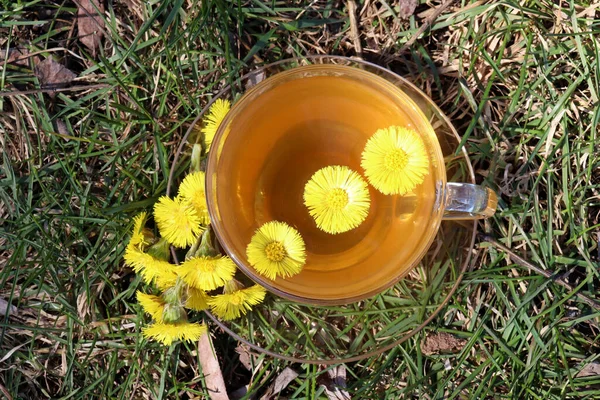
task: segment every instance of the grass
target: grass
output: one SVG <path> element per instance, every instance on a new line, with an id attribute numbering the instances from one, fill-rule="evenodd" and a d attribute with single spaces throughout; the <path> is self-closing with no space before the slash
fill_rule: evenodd
<path id="1" fill-rule="evenodd" d="M 205 398 L 207 394 L 193 344 L 165 348 L 142 341 L 138 329 L 144 319 L 133 297 L 142 282 L 121 263 L 130 217 L 136 212 L 148 208 L 164 191 L 175 149 L 197 112 L 225 83 L 263 63 L 308 54 L 355 55 L 345 2 L 207 1 L 190 0 L 106 2 L 104 46 L 95 58 L 76 38 L 74 1 L 0 2 L 0 48 L 4 51 L 19 46 L 31 54 L 26 63 L 0 64 L 0 299 L 17 308 L 13 314 L 5 312 L 0 323 L 0 396 L 16 399 L 58 398 Z M 399 21 L 393 2 L 358 3 L 358 23 L 365 58 L 402 74 L 411 73 L 416 83 L 439 104 L 462 135 L 480 183 L 495 188 L 501 197 L 498 214 L 478 226 L 523 257 L 562 277 L 578 291 L 594 298 L 599 285 L 600 149 L 598 142 L 600 57 L 598 6 L 592 2 L 505 1 L 453 2 L 405 53 L 398 53 L 440 1 L 419 5 L 415 15 Z M 478 244 L 473 265 L 449 304 L 425 331 L 382 355 L 346 365 L 348 390 L 356 398 L 504 398 L 537 399 L 594 398 L 600 396 L 599 375 L 579 376 L 579 372 L 598 362 L 599 312 L 574 298 L 574 293 L 528 271 L 488 243 Z M 249 392 L 262 394 L 287 365 L 300 374 L 282 393 L 287 398 L 324 398 L 323 366 L 294 364 L 259 355 L 248 372 L 232 350 L 238 343 L 215 329 L 223 373 L 232 390 L 249 383 Z M 32 71 L 37 58 L 53 57 L 78 75 L 77 85 L 101 83 L 108 86 L 86 90 L 60 92 L 53 97 L 41 92 Z M 466 340 L 464 347 L 448 354 L 424 355 L 419 344 L 432 332 L 448 332 Z"/>

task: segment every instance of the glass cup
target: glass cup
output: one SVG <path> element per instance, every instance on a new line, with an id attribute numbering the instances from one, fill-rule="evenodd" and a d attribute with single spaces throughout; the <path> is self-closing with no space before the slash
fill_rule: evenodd
<path id="1" fill-rule="evenodd" d="M 354 66 L 324 63 L 299 66 L 254 80 L 232 107 L 216 134 L 208 157 L 206 194 L 213 228 L 223 248 L 246 275 L 279 296 L 303 303 L 326 305 L 346 304 L 373 296 L 394 285 L 419 263 L 433 242 L 443 219 L 471 219 L 487 217 L 495 212 L 497 197 L 490 189 L 467 183 L 448 182 L 445 162 L 438 137 L 428 118 L 410 96 L 386 77 L 371 71 L 363 64 L 356 62 Z M 298 210 L 305 184 L 314 172 L 329 165 L 346 165 L 361 173 L 360 158 L 368 137 L 364 135 L 392 125 L 407 126 L 419 133 L 425 144 L 431 168 L 424 182 L 408 195 L 387 196 L 370 187 L 371 207 L 368 218 L 361 226 L 347 233 L 331 235 L 319 230 L 306 209 Z M 307 263 L 300 274 L 286 278 L 269 279 L 259 274 L 248 262 L 246 248 L 256 230 L 270 220 L 283 221 L 296 228 L 306 241 Z"/>
<path id="2" fill-rule="evenodd" d="M 470 268 L 475 246 L 476 220 L 459 220 L 455 218 L 480 218 L 491 214 L 494 207 L 495 194 L 475 185 L 474 171 L 459 134 L 434 102 L 412 83 L 420 81 L 420 73 L 400 76 L 374 64 L 344 57 L 332 56 L 311 56 L 306 58 L 285 60 L 261 67 L 225 86 L 199 114 L 190 126 L 175 154 L 167 187 L 167 194 L 172 194 L 188 166 L 194 145 L 202 141 L 198 127 L 212 104 L 219 99 L 228 99 L 237 104 L 243 96 L 269 77 L 307 65 L 344 66 L 368 72 L 382 78 L 408 96 L 421 112 L 421 124 L 424 116 L 435 133 L 442 154 L 445 173 L 437 171 L 439 210 L 432 212 L 440 222 L 438 228 L 428 232 L 437 232 L 418 264 L 403 272 L 396 283 L 387 282 L 388 289 L 366 299 L 341 305 L 326 305 L 334 302 L 318 299 L 310 304 L 273 286 L 271 282 L 256 276 L 245 263 L 237 262 L 243 271 L 283 297 L 269 297 L 256 309 L 237 320 L 225 322 L 206 312 L 207 316 L 225 332 L 242 344 L 243 348 L 293 362 L 317 364 L 335 364 L 352 362 L 371 357 L 391 349 L 412 337 L 423 329 L 443 310 L 447 313 L 455 312 L 447 304 L 458 289 L 465 271 Z M 208 179 L 207 185 L 214 227 L 226 251 L 226 238 L 222 237 L 224 227 L 215 208 L 215 180 Z M 215 171 L 216 163 L 209 161 L 207 179 Z M 227 132 L 220 131 L 213 145 L 222 141 Z M 468 182 L 473 185 L 453 184 L 456 182 Z M 220 149 L 212 146 L 213 155 Z M 178 261 L 177 254 L 173 252 L 174 262 Z M 469 200 L 457 202 L 462 196 Z"/>

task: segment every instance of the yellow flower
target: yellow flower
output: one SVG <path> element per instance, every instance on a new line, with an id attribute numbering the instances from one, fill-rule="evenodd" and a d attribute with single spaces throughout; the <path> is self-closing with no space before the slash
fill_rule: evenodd
<path id="1" fill-rule="evenodd" d="M 196 289 L 192 287 L 188 287 L 188 297 L 186 302 L 185 307 L 193 310 L 200 311 L 204 310 L 208 308 L 208 302 L 209 296 L 202 290 Z"/>
<path id="2" fill-rule="evenodd" d="M 200 171 L 194 172 L 186 176 L 179 188 L 178 196 L 185 202 L 190 203 L 195 210 L 200 219 L 202 225 L 208 225 L 210 222 L 205 193 L 205 173 Z"/>
<path id="3" fill-rule="evenodd" d="M 183 248 L 193 244 L 196 240 L 198 236 L 203 230 L 200 225 L 201 220 L 193 207 L 179 198 L 172 199 L 163 195 L 154 206 L 154 218 L 162 237 L 163 237 L 170 243 L 176 247 Z"/>
<path id="4" fill-rule="evenodd" d="M 158 322 L 163 322 L 163 313 L 165 305 L 161 297 L 146 294 L 139 291 L 136 294 L 138 303 L 141 305 L 145 312 L 152 316 L 153 319 Z"/>
<path id="5" fill-rule="evenodd" d="M 182 263 L 179 268 L 179 275 L 185 283 L 194 288 L 208 291 L 213 290 L 224 285 L 228 281 L 232 279 L 237 267 L 229 257 L 194 257 Z"/>
<path id="6" fill-rule="evenodd" d="M 382 193 L 388 195 L 398 194 L 403 195 L 411 191 L 422 182 L 429 171 L 429 161 L 426 147 L 418 133 L 405 127 L 392 126 L 385 129 L 380 129 L 368 140 L 362 155 L 361 165 L 370 184 Z"/>
<path id="7" fill-rule="evenodd" d="M 140 274 L 146 283 L 150 284 L 154 281 L 159 281 L 176 280 L 177 276 L 176 272 L 176 266 L 166 261 L 159 260 L 146 253 L 143 252 L 134 246 L 128 245 L 124 257 L 125 263 L 129 266 L 134 269 L 135 272 Z"/>
<path id="8" fill-rule="evenodd" d="M 249 263 L 255 268 L 257 272 L 265 276 L 270 279 L 275 279 L 277 276 L 286 277 L 292 276 L 300 272 L 306 261 L 306 253 L 304 240 L 297 230 L 282 222 L 272 221 L 261 226 L 252 237 L 246 251 Z"/>
<path id="9" fill-rule="evenodd" d="M 157 276 L 154 282 L 157 288 L 163 291 L 176 285 L 177 277 L 177 273 L 176 271 L 178 267 L 174 265 L 172 269 L 173 273 L 166 274 L 162 274 Z"/>
<path id="10" fill-rule="evenodd" d="M 144 246 L 148 244 L 143 232 L 145 223 L 147 218 L 147 212 L 142 212 L 134 217 L 134 225 L 129 245 L 133 246 L 137 246 L 139 247 Z"/>
<path id="11" fill-rule="evenodd" d="M 348 231 L 357 227 L 365 220 L 368 215 L 370 204 L 368 185 L 360 175 L 346 166 L 328 166 L 317 171 L 305 185 L 304 196 L 304 203 L 307 207 L 310 215 L 314 218 L 318 228 L 328 233 L 336 234 Z"/>
<path id="12" fill-rule="evenodd" d="M 211 297 L 208 301 L 212 311 L 215 315 L 224 320 L 232 320 L 246 314 L 253 306 L 262 302 L 266 294 L 266 291 L 262 286 L 254 285 L 250 287 Z"/>
<path id="13" fill-rule="evenodd" d="M 206 147 L 206 151 L 209 151 L 213 140 L 216 133 L 220 125 L 229 111 L 231 107 L 231 103 L 227 100 L 217 99 L 210 108 L 208 114 L 204 118 L 204 127 L 201 132 L 204 134 Z"/>
<path id="14" fill-rule="evenodd" d="M 185 322 L 180 322 L 172 324 L 162 323 L 156 323 L 147 327 L 142 330 L 144 337 L 158 341 L 166 345 L 170 345 L 174 341 L 178 340 L 185 341 L 195 341 L 199 339 L 201 335 L 205 334 L 207 331 L 207 327 L 201 324 Z"/>

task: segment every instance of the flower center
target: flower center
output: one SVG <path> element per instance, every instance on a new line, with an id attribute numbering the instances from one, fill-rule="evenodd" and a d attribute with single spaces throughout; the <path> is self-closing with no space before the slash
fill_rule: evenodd
<path id="1" fill-rule="evenodd" d="M 242 299 L 240 293 L 234 293 L 230 298 L 230 304 L 237 306 L 241 304 L 242 303 Z"/>
<path id="2" fill-rule="evenodd" d="M 388 152 L 385 156 L 384 161 L 385 167 L 389 170 L 398 171 L 404 169 L 408 163 L 408 155 L 401 149 L 396 148 Z"/>
<path id="3" fill-rule="evenodd" d="M 204 273 L 212 273 L 214 272 L 216 268 L 216 264 L 214 260 L 206 259 L 204 259 L 199 263 L 198 270 Z"/>
<path id="4" fill-rule="evenodd" d="M 336 210 L 340 210 L 347 206 L 349 199 L 348 195 L 346 191 L 340 188 L 335 188 L 327 193 L 326 202 L 329 208 Z"/>
<path id="5" fill-rule="evenodd" d="M 265 249 L 266 256 L 270 261 L 275 262 L 280 262 L 287 256 L 287 252 L 284 246 L 279 242 L 275 241 L 268 244 Z"/>

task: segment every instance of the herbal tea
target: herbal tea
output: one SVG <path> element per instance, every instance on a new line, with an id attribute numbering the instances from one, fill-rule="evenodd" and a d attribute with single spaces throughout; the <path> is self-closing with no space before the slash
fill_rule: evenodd
<path id="1" fill-rule="evenodd" d="M 286 279 L 279 278 L 270 283 L 294 296 L 327 299 L 351 298 L 362 295 L 380 286 L 383 280 L 390 281 L 405 273 L 426 248 L 433 229 L 432 215 L 435 211 L 437 166 L 430 155 L 430 172 L 413 191 L 405 195 L 384 195 L 369 184 L 370 206 L 366 219 L 356 228 L 343 233 L 331 234 L 319 229 L 303 201 L 305 185 L 317 170 L 329 166 L 345 166 L 365 177 L 361 164 L 361 155 L 369 138 L 379 129 L 395 126 L 410 127 L 421 136 L 427 148 L 433 148 L 436 139 L 433 132 L 395 87 L 376 77 L 367 77 L 359 70 L 354 77 L 336 74 L 329 76 L 315 76 L 299 68 L 292 74 L 278 74 L 278 84 L 248 93 L 243 99 L 229 121 L 224 138 L 217 145 L 219 175 L 215 178 L 217 215 L 230 245 L 229 252 L 239 263 L 247 264 L 246 247 L 257 228 L 269 221 L 282 221 L 297 229 L 303 237 L 306 247 L 306 263 L 301 273 Z"/>

